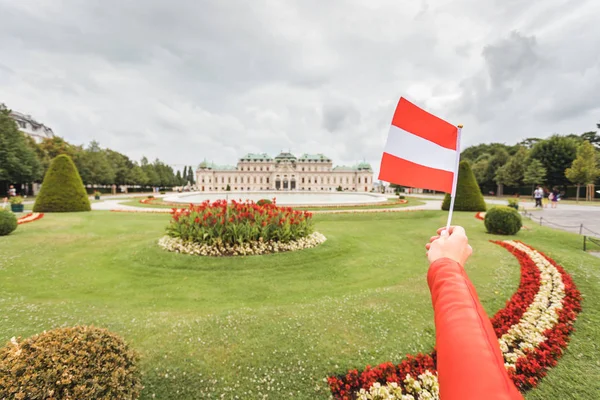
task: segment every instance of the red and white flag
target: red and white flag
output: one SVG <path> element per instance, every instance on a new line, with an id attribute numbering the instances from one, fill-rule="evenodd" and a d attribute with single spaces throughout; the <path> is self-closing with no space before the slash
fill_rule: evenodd
<path id="1" fill-rule="evenodd" d="M 405 99 L 401 97 L 395 111 L 381 163 L 379 179 L 388 182 L 404 186 L 440 191 L 454 194 L 453 191 L 455 175 L 458 171 L 459 136 L 460 132 L 459 128 L 423 110 Z"/>

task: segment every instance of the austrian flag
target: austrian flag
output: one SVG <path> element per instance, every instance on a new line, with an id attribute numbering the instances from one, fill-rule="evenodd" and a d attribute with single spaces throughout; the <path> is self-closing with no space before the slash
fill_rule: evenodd
<path id="1" fill-rule="evenodd" d="M 455 174 L 457 170 L 457 157 L 459 153 L 459 128 L 421 109 L 405 99 L 401 98 L 395 111 L 381 163 L 379 179 L 388 182 L 404 186 L 441 191 L 453 194 Z"/>

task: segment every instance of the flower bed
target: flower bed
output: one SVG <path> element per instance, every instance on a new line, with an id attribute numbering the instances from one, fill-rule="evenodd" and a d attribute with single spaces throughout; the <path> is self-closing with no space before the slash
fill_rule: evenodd
<path id="1" fill-rule="evenodd" d="M 18 217 L 17 223 L 19 224 L 23 224 L 35 221 L 40 219 L 44 217 L 44 213 L 30 213 L 26 215 L 19 218 Z"/>
<path id="2" fill-rule="evenodd" d="M 479 212 L 475 214 L 475 218 L 481 220 L 485 220 L 485 217 L 486 213 L 484 212 Z"/>
<path id="3" fill-rule="evenodd" d="M 159 244 L 167 250 L 189 254 L 218 256 L 231 255 L 252 255 L 297 250 L 316 246 L 325 240 L 324 236 L 313 232 L 312 213 L 297 211 L 289 207 L 279 207 L 273 203 L 259 205 L 252 202 L 230 202 L 220 200 L 213 203 L 207 201 L 199 205 L 191 205 L 186 209 L 173 211 L 171 222 L 167 228 L 167 236 L 161 239 Z"/>
<path id="4" fill-rule="evenodd" d="M 274 241 L 257 241 L 247 242 L 243 244 L 217 244 L 211 245 L 185 241 L 178 238 L 173 238 L 169 236 L 165 236 L 159 240 L 159 244 L 163 249 L 174 252 L 185 254 L 207 256 L 237 256 L 258 255 L 283 252 L 300 250 L 315 247 L 322 243 L 326 240 L 325 236 L 315 231 L 309 236 L 285 243 Z"/>
<path id="5" fill-rule="evenodd" d="M 509 375 L 519 390 L 523 392 L 535 386 L 551 367 L 555 366 L 567 345 L 577 315 L 581 310 L 581 296 L 570 277 L 562 267 L 545 255 L 520 242 L 514 241 L 493 242 L 506 248 L 518 259 L 521 266 L 521 279 L 519 288 L 502 310 L 498 311 L 491 321 L 498 339 Z M 369 399 L 367 392 L 379 393 L 385 387 L 388 393 L 386 399 L 439 399 L 439 393 L 411 393 L 409 387 L 404 387 L 407 375 L 419 377 L 428 370 L 436 381 L 435 351 L 429 355 L 420 354 L 416 357 L 409 356 L 399 364 L 385 363 L 373 368 L 368 366 L 361 373 L 354 369 L 343 376 L 332 376 L 327 379 L 334 398 L 347 400 L 356 399 Z M 392 391 L 388 384 L 395 383 L 401 387 L 403 391 Z"/>

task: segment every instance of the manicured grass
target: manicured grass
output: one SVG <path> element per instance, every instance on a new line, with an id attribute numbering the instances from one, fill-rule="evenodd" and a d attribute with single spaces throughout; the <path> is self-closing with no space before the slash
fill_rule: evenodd
<path id="1" fill-rule="evenodd" d="M 406 199 L 408 203 L 402 204 L 397 204 L 398 199 L 393 200 L 389 200 L 385 203 L 380 204 L 351 206 L 353 205 L 346 206 L 326 207 L 295 207 L 296 209 L 308 211 L 316 211 L 339 210 L 353 210 L 376 209 L 383 209 L 398 208 L 402 208 L 410 206 L 416 206 L 425 204 L 425 202 L 420 200 L 412 199 Z"/>
<path id="2" fill-rule="evenodd" d="M 155 245 L 170 218 L 166 215 L 99 212 L 46 215 L 42 220 L 19 227 L 12 235 L 0 239 L 0 341 L 6 342 L 13 336 L 28 336 L 54 327 L 83 324 L 105 327 L 123 336 L 141 355 L 145 399 L 229 398 L 254 399 L 265 397 L 280 399 L 328 399 L 329 391 L 323 377 L 386 361 L 399 362 L 405 354 L 431 350 L 434 344 L 433 314 L 425 278 L 427 267 L 424 245 L 436 228 L 445 224 L 445 212 L 425 212 L 323 215 L 315 216 L 317 230 L 325 234 L 329 240 L 318 248 L 291 253 L 241 258 L 202 258 L 164 252 Z M 530 231 L 523 231 L 516 237 L 553 257 L 572 274 L 585 299 L 573 340 L 562 360 L 536 390 L 528 394 L 527 399 L 596 399 L 600 389 L 600 369 L 597 359 L 600 330 L 600 260 L 582 252 L 580 237 L 532 225 Z M 455 222 L 467 228 L 475 253 L 466 268 L 489 314 L 501 308 L 518 286 L 519 270 L 518 261 L 505 250 L 488 242 L 498 237 L 485 234 L 482 222 L 474 218 L 474 213 L 457 213 Z"/>

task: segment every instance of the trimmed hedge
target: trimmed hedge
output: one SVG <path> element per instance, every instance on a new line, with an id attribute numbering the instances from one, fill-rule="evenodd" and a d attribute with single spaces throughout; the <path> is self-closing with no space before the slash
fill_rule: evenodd
<path id="1" fill-rule="evenodd" d="M 486 212 L 484 223 L 489 233 L 505 235 L 514 235 L 522 228 L 522 220 L 521 216 L 514 208 L 507 206 L 498 206 L 492 208 Z"/>
<path id="2" fill-rule="evenodd" d="M 137 355 L 131 351 L 120 337 L 104 329 L 86 326 L 78 326 L 51 330 L 21 341 L 13 339 L 4 347 L 0 349 L 0 399 L 137 399 L 142 388 L 140 375 L 136 366 Z"/>
<path id="3" fill-rule="evenodd" d="M 0 209 L 0 236 L 5 236 L 11 233 L 16 229 L 18 225 L 16 216 L 11 212 L 7 210 Z"/>
<path id="4" fill-rule="evenodd" d="M 70 212 L 91 211 L 91 206 L 85 189 L 78 171 L 71 158 L 66 155 L 59 155 L 52 161 L 46 174 L 40 191 L 37 197 L 33 210 L 35 212 Z"/>
<path id="5" fill-rule="evenodd" d="M 486 211 L 486 205 L 475 177 L 468 162 L 466 161 L 460 161 L 459 170 L 454 211 Z M 450 207 L 451 199 L 450 193 L 446 195 L 442 204 L 442 210 L 448 211 Z"/>

